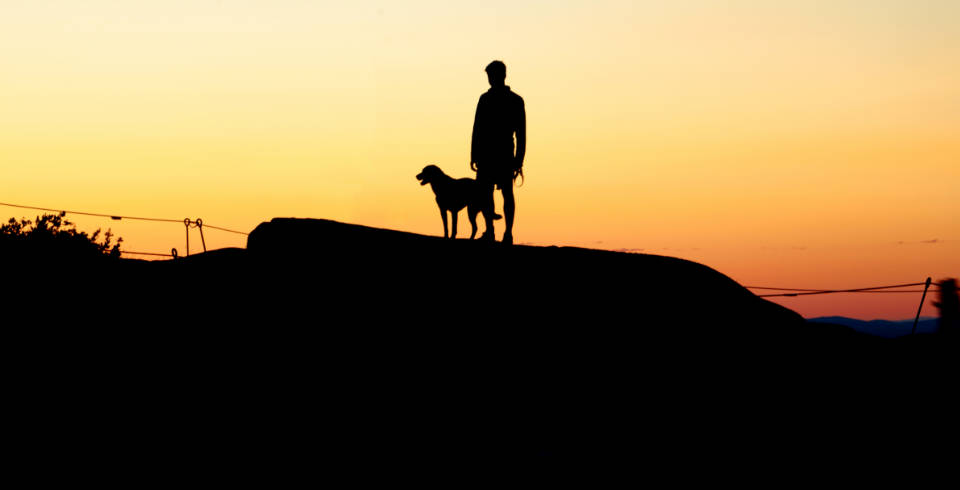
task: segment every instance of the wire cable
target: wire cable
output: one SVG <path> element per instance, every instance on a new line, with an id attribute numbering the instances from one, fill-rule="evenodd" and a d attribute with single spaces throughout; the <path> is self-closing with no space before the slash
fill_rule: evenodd
<path id="1" fill-rule="evenodd" d="M 160 222 L 183 223 L 183 219 L 172 219 L 145 217 L 140 217 L 120 215 L 97 213 L 84 212 L 40 207 L 20 205 L 0 202 L 0 205 L 9 207 L 56 212 L 61 212 L 80 215 L 109 218 L 113 220 L 118 220 L 125 219 L 147 221 Z M 250 233 L 220 227 L 204 224 L 205 227 L 227 232 L 246 235 Z"/>
<path id="2" fill-rule="evenodd" d="M 142 252 L 129 251 L 125 250 L 120 251 L 121 254 L 144 255 L 154 256 L 173 257 L 173 254 L 167 253 Z"/>
<path id="3" fill-rule="evenodd" d="M 249 233 L 220 227 L 215 226 L 204 223 L 203 226 L 205 228 L 210 228 L 226 232 L 245 235 L 249 235 Z"/>
<path id="4" fill-rule="evenodd" d="M 756 295 L 759 297 L 778 297 L 785 296 L 790 297 L 812 295 L 839 293 L 868 292 L 873 292 L 877 290 L 898 288 L 924 285 L 926 283 L 913 283 L 896 285 L 837 290 L 813 290 L 763 287 L 747 286 L 748 289 L 762 289 L 771 290 L 794 291 L 800 291 L 802 292 L 770 294 Z M 888 291 L 892 293 L 897 291 Z M 911 291 L 902 291 L 906 293 Z"/>
<path id="5" fill-rule="evenodd" d="M 0 205 L 17 208 L 29 209 L 56 212 L 62 212 L 72 214 L 110 218 L 114 220 L 126 219 L 137 220 L 163 222 L 171 222 L 182 223 L 182 220 L 157 218 L 127 216 L 106 214 L 75 211 L 40 207 L 19 205 L 0 202 Z"/>

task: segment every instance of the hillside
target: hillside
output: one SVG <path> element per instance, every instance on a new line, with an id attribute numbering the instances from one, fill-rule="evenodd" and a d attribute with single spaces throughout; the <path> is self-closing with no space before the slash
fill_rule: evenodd
<path id="1" fill-rule="evenodd" d="M 22 288 L 6 319 L 16 325 L 45 326 L 37 351 L 26 348 L 28 419 L 35 421 L 23 448 L 42 452 L 53 439 L 84 468 L 104 462 L 143 473 L 171 458 L 214 466 L 237 478 L 249 468 L 263 468 L 263 482 L 273 482 L 288 466 L 394 464 L 404 466 L 483 457 L 534 459 L 540 456 L 626 454 L 642 445 L 650 462 L 666 461 L 696 438 L 702 451 L 720 450 L 718 441 L 766 438 L 770 424 L 793 420 L 777 437 L 814 439 L 832 429 L 834 416 L 814 407 L 827 401 L 834 407 L 876 372 L 836 370 L 836 360 L 872 344 L 845 327 L 809 325 L 794 312 L 760 298 L 708 266 L 671 257 L 560 247 L 511 246 L 440 238 L 320 220 L 275 219 L 252 230 L 246 249 L 223 249 L 170 261 L 151 262 L 131 260 L 69 264 L 29 257 L 10 262 Z"/>
<path id="2" fill-rule="evenodd" d="M 49 261 L 19 261 L 14 267 L 37 267 L 20 275 L 28 286 L 60 290 L 60 301 L 81 310 L 91 303 L 109 304 L 112 312 L 130 326 L 173 328 L 302 328 L 301 335 L 350 339 L 375 332 L 381 338 L 413 349 L 450 342 L 468 349 L 526 347 L 555 343 L 559 350 L 573 346 L 608 351 L 653 349 L 659 356 L 668 348 L 792 350 L 863 342 L 862 337 L 846 327 L 807 323 L 797 313 L 756 296 L 728 277 L 706 266 L 678 258 L 567 247 L 510 246 L 466 240 L 454 240 L 316 219 L 279 218 L 263 223 L 250 233 L 246 249 L 223 249 L 167 261 L 126 260 L 63 264 Z"/>
<path id="3" fill-rule="evenodd" d="M 249 237 L 248 254 L 272 275 L 295 277 L 313 270 L 322 280 L 311 283 L 313 290 L 347 303 L 375 301 L 377 311 L 396 307 L 395 313 L 422 326 L 540 329 L 595 328 L 614 330 L 622 334 L 657 335 L 667 327 L 659 321 L 671 318 L 670 324 L 685 323 L 690 335 L 697 331 L 707 332 L 725 322 L 743 325 L 744 329 L 763 328 L 773 336 L 796 327 L 802 321 L 798 315 L 772 303 L 759 299 L 725 276 L 700 264 L 668 257 L 620 253 L 565 247 L 504 246 L 465 240 L 450 241 L 439 238 L 319 220 L 276 219 L 258 226 Z"/>
<path id="4" fill-rule="evenodd" d="M 218 323 L 261 317 L 275 326 L 302 314 L 324 327 L 408 325 L 420 329 L 442 329 L 451 333 L 465 329 L 525 331 L 602 331 L 625 337 L 667 336 L 693 340 L 701 336 L 751 335 L 773 340 L 803 334 L 804 320 L 792 311 L 757 297 L 729 278 L 701 264 L 665 256 L 621 253 L 568 247 L 505 246 L 466 240 L 449 241 L 441 238 L 321 220 L 279 218 L 260 225 L 250 234 L 247 249 L 223 249 L 167 261 L 124 260 L 117 264 L 69 264 L 78 274 L 57 278 L 66 284 L 87 279 L 84 272 L 100 275 L 106 291 L 88 287 L 76 287 L 75 298 L 108 294 L 115 307 L 135 310 L 151 302 L 156 315 L 140 319 L 148 324 L 166 321 L 167 312 L 177 317 L 176 324 L 192 325 L 216 318 Z"/>

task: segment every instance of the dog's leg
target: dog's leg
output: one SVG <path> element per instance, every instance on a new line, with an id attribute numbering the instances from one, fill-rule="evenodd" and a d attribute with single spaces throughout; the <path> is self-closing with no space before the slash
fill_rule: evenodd
<path id="1" fill-rule="evenodd" d="M 456 239 L 457 230 L 458 216 L 459 212 L 455 211 L 451 211 L 451 222 L 452 226 L 450 239 Z"/>
<path id="2" fill-rule="evenodd" d="M 477 217 L 478 211 L 476 208 L 472 208 L 468 207 L 468 218 L 470 222 L 471 226 L 471 232 L 470 239 L 473 240 L 478 230 L 478 227 L 476 219 Z"/>
<path id="3" fill-rule="evenodd" d="M 446 239 L 448 235 L 448 231 L 447 218 L 446 211 L 442 207 L 440 210 L 441 216 L 443 223 L 444 235 L 442 236 Z"/>

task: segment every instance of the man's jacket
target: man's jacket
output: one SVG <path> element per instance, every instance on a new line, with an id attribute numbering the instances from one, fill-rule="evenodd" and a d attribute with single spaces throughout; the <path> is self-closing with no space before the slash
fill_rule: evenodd
<path id="1" fill-rule="evenodd" d="M 471 161 L 479 163 L 508 161 L 514 159 L 514 134 L 516 134 L 516 152 L 514 164 L 518 169 L 522 164 L 525 151 L 525 111 L 523 99 L 511 90 L 508 85 L 500 88 L 492 88 L 480 96 L 477 107 L 473 129 L 471 152 Z"/>

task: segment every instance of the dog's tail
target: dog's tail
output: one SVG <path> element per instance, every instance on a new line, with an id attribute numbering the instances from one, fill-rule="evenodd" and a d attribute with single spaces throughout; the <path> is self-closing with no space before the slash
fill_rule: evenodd
<path id="1" fill-rule="evenodd" d="M 493 220 L 497 220 L 502 219 L 502 216 L 499 214 L 494 213 L 493 218 Z"/>

